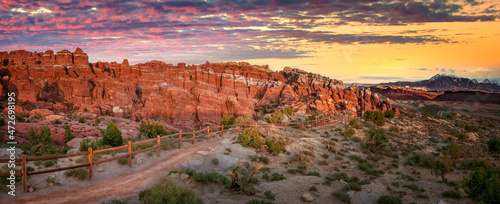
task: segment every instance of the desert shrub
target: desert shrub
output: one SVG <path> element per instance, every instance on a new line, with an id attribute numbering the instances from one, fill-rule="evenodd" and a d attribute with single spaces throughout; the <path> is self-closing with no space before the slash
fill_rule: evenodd
<path id="1" fill-rule="evenodd" d="M 430 114 L 427 112 L 422 112 L 421 115 L 421 119 L 423 120 L 427 120 L 429 118 Z"/>
<path id="2" fill-rule="evenodd" d="M 285 147 L 287 143 L 283 137 L 280 137 L 276 138 L 272 138 L 266 141 L 266 145 L 267 145 L 269 151 L 273 153 L 280 153 L 285 150 Z"/>
<path id="3" fill-rule="evenodd" d="M 363 146 L 371 152 L 377 152 L 384 151 L 388 142 L 388 139 L 385 133 L 385 130 L 381 128 L 376 128 L 378 129 L 371 129 L 365 132 L 365 134 L 366 138 L 364 143 Z"/>
<path id="4" fill-rule="evenodd" d="M 439 174 L 441 177 L 443 182 L 447 184 L 447 180 L 445 176 L 447 173 L 453 170 L 453 164 L 451 160 L 448 157 L 444 156 L 446 157 L 442 157 L 437 160 L 436 160 L 432 173 L 437 177 Z"/>
<path id="5" fill-rule="evenodd" d="M 421 153 L 415 153 L 407 159 L 404 163 L 405 165 L 416 166 L 427 168 L 432 168 L 435 166 L 435 162 L 434 158 L 430 155 Z"/>
<path id="6" fill-rule="evenodd" d="M 202 199 L 197 195 L 193 192 L 184 188 L 176 186 L 174 182 L 164 179 L 160 183 L 149 189 L 144 190 L 139 192 L 139 200 L 143 203 L 147 204 L 166 203 L 191 204 L 199 204 L 203 203 Z"/>
<path id="7" fill-rule="evenodd" d="M 79 179 L 80 180 L 85 180 L 88 176 L 89 172 L 87 167 L 83 168 L 80 168 L 67 170 L 65 173 L 65 176 L 68 177 L 75 177 Z"/>
<path id="8" fill-rule="evenodd" d="M 391 196 L 387 196 L 383 195 L 384 196 L 380 196 L 377 201 L 377 204 L 401 204 L 403 203 L 400 198 L 395 197 Z"/>
<path id="9" fill-rule="evenodd" d="M 379 126 L 384 126 L 385 124 L 385 117 L 383 113 L 379 111 L 367 111 L 366 113 L 365 111 L 364 117 L 365 121 L 370 121 Z"/>
<path id="10" fill-rule="evenodd" d="M 79 121 L 79 123 L 85 123 L 86 122 L 84 118 L 80 118 Z"/>
<path id="11" fill-rule="evenodd" d="M 265 121 L 269 123 L 277 123 L 281 122 L 284 118 L 284 114 L 280 111 L 276 111 L 274 112 L 269 116 L 264 118 L 264 122 Z"/>
<path id="12" fill-rule="evenodd" d="M 63 127 L 65 130 L 65 136 L 64 138 L 65 142 L 68 142 L 75 138 L 76 137 L 72 135 L 71 130 L 69 125 L 64 125 Z"/>
<path id="13" fill-rule="evenodd" d="M 123 157 L 117 160 L 120 165 L 127 165 L 129 161 L 128 157 Z"/>
<path id="14" fill-rule="evenodd" d="M 341 201 L 345 203 L 350 203 L 350 197 L 347 193 L 338 191 L 339 192 L 334 192 L 332 195 Z"/>
<path id="15" fill-rule="evenodd" d="M 393 110 L 388 110 L 384 112 L 384 116 L 387 118 L 394 118 L 395 116 L 395 111 Z"/>
<path id="16" fill-rule="evenodd" d="M 211 160 L 212 164 L 217 165 L 219 164 L 219 160 L 216 158 L 214 158 Z"/>
<path id="17" fill-rule="evenodd" d="M 348 127 L 347 126 L 342 134 L 347 137 L 351 137 L 355 134 L 355 130 L 352 128 Z"/>
<path id="18" fill-rule="evenodd" d="M 439 141 L 437 138 L 433 137 L 428 139 L 429 141 L 434 143 L 438 143 Z"/>
<path id="19" fill-rule="evenodd" d="M 230 182 L 230 180 L 226 177 L 218 173 L 214 172 L 209 172 L 211 173 L 197 173 L 193 174 L 190 178 L 195 182 L 205 184 L 214 183 L 218 184 L 222 186 L 227 186 Z"/>
<path id="20" fill-rule="evenodd" d="M 115 198 L 107 201 L 100 202 L 102 203 L 100 204 L 127 204 L 127 202 L 125 201 L 119 200 Z"/>
<path id="21" fill-rule="evenodd" d="M 461 196 L 460 192 L 456 191 L 446 191 L 444 192 L 440 195 L 446 198 L 452 198 L 457 199 L 461 198 Z"/>
<path id="22" fill-rule="evenodd" d="M 28 140 L 32 146 L 30 152 L 35 155 L 39 155 L 56 154 L 60 152 L 57 146 L 54 142 L 51 136 L 50 129 L 48 126 L 42 126 L 38 128 L 32 128 L 34 127 L 29 128 L 28 132 L 26 133 Z"/>
<path id="23" fill-rule="evenodd" d="M 349 121 L 349 125 L 353 127 L 354 128 L 358 129 L 362 129 L 362 127 L 358 122 L 356 119 L 352 119 Z"/>
<path id="24" fill-rule="evenodd" d="M 392 125 L 394 126 L 391 126 L 388 130 L 391 132 L 395 133 L 399 133 L 400 130 L 398 126 L 396 125 Z"/>
<path id="25" fill-rule="evenodd" d="M 455 143 L 451 143 L 453 144 L 448 145 L 446 149 L 446 153 L 450 156 L 452 160 L 457 160 L 462 154 L 462 146 Z"/>
<path id="26" fill-rule="evenodd" d="M 349 191 L 361 191 L 361 186 L 355 183 L 350 183 L 348 184 L 342 188 L 342 191 L 346 192 Z"/>
<path id="27" fill-rule="evenodd" d="M 419 189 L 419 187 L 415 184 L 410 184 L 406 185 L 403 185 L 404 188 L 406 188 L 410 189 L 414 191 L 418 191 Z"/>
<path id="28" fill-rule="evenodd" d="M 241 117 L 237 117 L 235 120 L 235 123 L 238 124 L 252 124 L 256 122 L 250 117 L 248 116 L 239 116 Z"/>
<path id="29" fill-rule="evenodd" d="M 461 169 L 470 170 L 474 170 L 478 168 L 482 167 L 486 168 L 492 164 L 488 161 L 484 159 L 471 159 L 469 160 L 465 160 L 460 162 L 459 164 L 460 164 L 458 168 Z"/>
<path id="30" fill-rule="evenodd" d="M 499 153 L 500 151 L 500 139 L 498 138 L 494 138 L 490 139 L 487 143 L 489 151 L 493 152 L 494 153 Z"/>
<path id="31" fill-rule="evenodd" d="M 292 116 L 294 112 L 292 107 L 287 107 L 280 110 L 283 114 L 290 116 Z"/>
<path id="32" fill-rule="evenodd" d="M 322 177 L 319 175 L 321 174 L 315 171 L 311 172 L 309 172 L 305 175 L 309 176 L 313 176 Z"/>
<path id="33" fill-rule="evenodd" d="M 268 191 L 270 190 L 266 191 L 265 190 L 264 195 L 265 195 L 267 199 L 274 200 L 275 199 L 275 195 L 271 192 L 273 191 Z"/>
<path id="34" fill-rule="evenodd" d="M 238 140 L 244 148 L 245 147 L 252 147 L 257 148 L 261 147 L 264 143 L 264 138 L 260 136 L 260 135 L 257 129 L 253 127 L 248 127 L 250 128 L 245 128 L 240 135 L 239 134 Z"/>
<path id="35" fill-rule="evenodd" d="M 56 163 L 57 165 L 57 160 L 48 160 L 44 162 L 43 165 L 45 167 L 51 167 L 55 165 Z"/>
<path id="36" fill-rule="evenodd" d="M 167 132 L 164 127 L 160 122 L 153 120 L 150 120 L 146 121 L 141 121 L 139 133 L 139 136 L 144 136 L 147 138 L 154 138 L 158 135 L 162 136 L 167 134 Z"/>
<path id="37" fill-rule="evenodd" d="M 269 164 L 269 159 L 266 157 L 259 157 L 259 159 L 258 157 L 259 161 L 265 164 Z"/>
<path id="38" fill-rule="evenodd" d="M 277 181 L 286 179 L 284 175 L 282 174 L 277 173 L 273 173 L 271 179 L 273 181 Z"/>
<path id="39" fill-rule="evenodd" d="M 58 125 L 58 124 L 62 124 L 62 122 L 60 120 L 56 119 L 53 121 L 52 122 L 52 123 Z"/>
<path id="40" fill-rule="evenodd" d="M 473 173 L 471 173 L 470 177 L 463 180 L 463 186 L 464 190 L 468 195 L 468 197 L 486 203 L 497 203 L 500 199 L 500 173 L 498 169 L 494 169 L 490 164 L 489 166 L 477 168 Z"/>
<path id="41" fill-rule="evenodd" d="M 230 125 L 234 125 L 235 123 L 235 119 L 233 115 L 225 115 L 221 120 L 221 125 L 226 125 L 224 126 Z"/>
<path id="42" fill-rule="evenodd" d="M 98 138 L 85 138 L 80 142 L 80 146 L 79 149 L 81 152 L 88 151 L 89 146 L 91 148 L 93 149 L 91 150 L 95 150 L 99 149 L 100 145 L 100 140 L 99 142 Z"/>
<path id="43" fill-rule="evenodd" d="M 102 143 L 105 145 L 109 145 L 115 147 L 119 146 L 123 144 L 123 139 L 122 134 L 118 127 L 115 123 L 111 122 L 113 123 L 108 124 L 103 138 L 102 139 Z"/>
<path id="44" fill-rule="evenodd" d="M 465 125 L 464 129 L 466 133 L 467 132 L 477 132 L 479 131 L 477 127 L 472 125 Z"/>
<path id="45" fill-rule="evenodd" d="M 26 120 L 23 114 L 19 114 L 19 116 L 18 114 L 16 118 L 17 122 L 26 122 Z"/>

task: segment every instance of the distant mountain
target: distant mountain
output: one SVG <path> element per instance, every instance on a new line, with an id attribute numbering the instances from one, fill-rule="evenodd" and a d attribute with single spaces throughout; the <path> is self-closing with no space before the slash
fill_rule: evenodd
<path id="1" fill-rule="evenodd" d="M 436 90 L 440 91 L 449 90 L 481 90 L 491 92 L 500 92 L 500 87 L 498 82 L 486 79 L 482 82 L 478 82 L 477 80 L 473 79 L 472 80 L 467 78 L 459 77 L 452 75 L 438 74 L 427 80 L 418 81 L 414 82 L 396 82 L 382 83 L 378 85 L 394 86 L 403 87 L 407 86 L 414 87 L 425 87 L 429 90 Z"/>

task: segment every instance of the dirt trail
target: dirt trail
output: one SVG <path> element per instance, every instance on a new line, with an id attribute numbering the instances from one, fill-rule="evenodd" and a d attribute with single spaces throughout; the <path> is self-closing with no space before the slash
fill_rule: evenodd
<path id="1" fill-rule="evenodd" d="M 206 142 L 189 147 L 166 157 L 159 161 L 143 168 L 120 175 L 92 184 L 85 186 L 75 187 L 42 195 L 25 196 L 13 199 L 2 200 L 0 203 L 48 203 L 55 204 L 59 203 L 63 204 L 72 203 L 97 203 L 106 198 L 110 198 L 128 196 L 135 194 L 144 189 L 154 184 L 163 178 L 165 172 L 167 172 L 174 166 L 195 155 L 198 150 L 206 150 L 210 147 L 214 147 L 219 144 L 220 144 L 223 138 L 217 138 Z"/>

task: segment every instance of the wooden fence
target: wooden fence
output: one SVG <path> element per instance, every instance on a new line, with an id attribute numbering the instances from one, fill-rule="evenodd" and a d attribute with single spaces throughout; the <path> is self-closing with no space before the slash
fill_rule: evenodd
<path id="1" fill-rule="evenodd" d="M 156 149 L 157 156 L 160 156 L 161 146 L 170 145 L 178 142 L 178 149 L 182 148 L 182 143 L 186 141 L 190 141 L 195 144 L 196 140 L 204 137 L 208 140 L 215 135 L 219 135 L 223 136 L 225 132 L 236 131 L 240 133 L 244 127 L 275 128 L 280 128 L 285 130 L 293 128 L 310 128 L 327 126 L 332 127 L 332 121 L 335 125 L 338 119 L 332 116 L 324 117 L 323 118 L 311 121 L 288 123 L 283 123 L 271 124 L 267 123 L 241 124 L 227 126 L 221 125 L 221 126 L 203 129 L 198 131 L 186 132 L 181 131 L 178 133 L 173 134 L 135 142 L 128 141 L 126 145 L 106 149 L 96 150 L 92 150 L 92 148 L 88 148 L 88 151 L 68 154 L 27 157 L 25 154 L 21 155 L 21 159 L 15 159 L 16 163 L 21 162 L 21 173 L 16 173 L 15 177 L 22 177 L 23 192 L 27 193 L 27 176 L 47 173 L 85 167 L 89 167 L 89 180 L 93 180 L 93 166 L 103 163 L 128 157 L 128 163 L 129 167 L 132 167 L 132 155 Z M 87 155 L 88 159 L 87 163 L 70 166 L 33 171 L 27 171 L 27 162 L 34 161 L 41 161 L 80 156 L 83 155 Z M 116 156 L 98 161 L 93 161 L 93 156 L 96 154 L 106 153 L 120 150 L 127 149 L 127 153 L 122 155 Z M 152 147 L 143 149 L 136 151 L 132 151 L 133 147 L 142 144 L 148 143 L 156 141 L 156 145 Z M 352 118 L 348 117 L 343 119 L 339 119 L 340 122 L 345 124 Z M 12 175 L 9 173 L 0 173 L 0 177 L 8 177 Z M 4 163 L 8 163 L 11 159 L 0 159 L 0 164 Z M 162 139 L 172 139 L 164 144 L 161 143 Z M 217 130 L 212 133 L 211 130 Z"/>

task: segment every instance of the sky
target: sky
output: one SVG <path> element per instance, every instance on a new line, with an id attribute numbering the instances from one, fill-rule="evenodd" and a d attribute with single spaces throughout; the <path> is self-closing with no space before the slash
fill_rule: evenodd
<path id="1" fill-rule="evenodd" d="M 132 64 L 156 60 L 174 64 L 181 62 L 192 64 L 212 62 L 244 61 L 260 65 L 268 65 L 273 70 L 281 70 L 285 67 L 294 67 L 350 83 L 375 83 L 393 81 L 411 81 L 427 79 L 436 74 L 452 74 L 457 76 L 479 79 L 500 80 L 500 2 L 493 0 L 339 0 L 332 1 L 320 0 L 311 1 L 299 0 L 197 0 L 175 1 L 152 0 L 140 1 L 108 0 L 101 1 L 53 0 L 41 2 L 26 0 L 0 0 L 0 51 L 9 51 L 22 49 L 32 51 L 59 50 L 66 49 L 73 51 L 79 47 L 89 54 L 89 62 L 106 61 L 121 61 L 126 58 Z"/>

